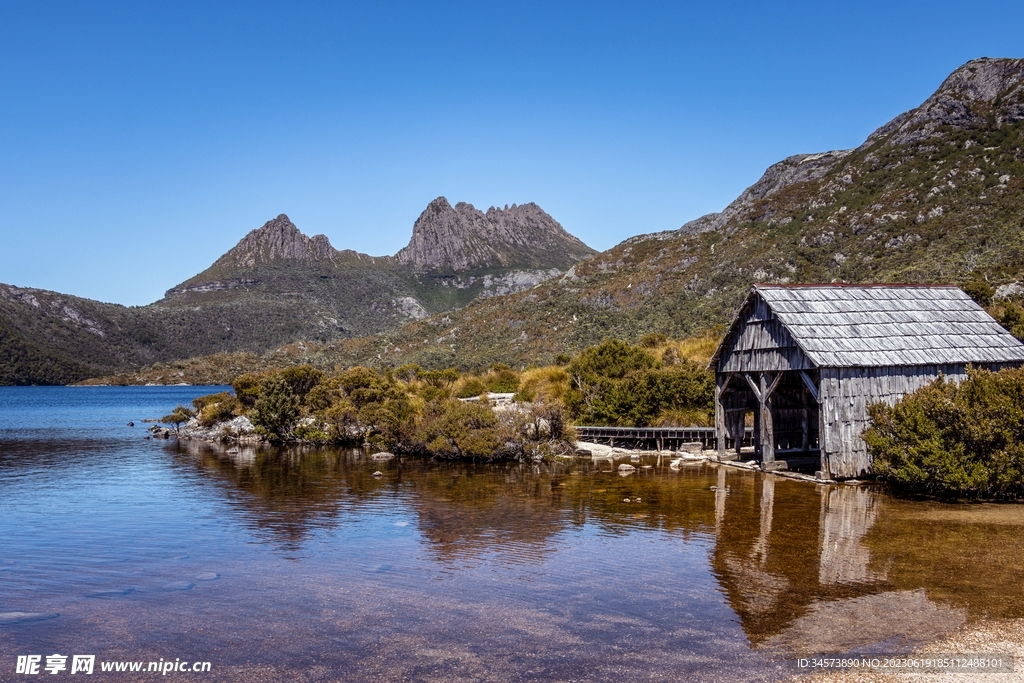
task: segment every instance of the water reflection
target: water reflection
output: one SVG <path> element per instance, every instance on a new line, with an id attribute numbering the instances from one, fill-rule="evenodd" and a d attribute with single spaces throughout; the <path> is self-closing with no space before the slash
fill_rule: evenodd
<path id="1" fill-rule="evenodd" d="M 477 465 L 404 459 L 374 461 L 362 450 L 274 450 L 146 441 L 128 428 L 115 444 L 64 434 L 48 441 L 8 434 L 0 445 L 0 578 L 0 612 L 61 614 L 46 621 L 0 624 L 0 649 L 10 652 L 95 651 L 122 658 L 216 651 L 227 680 L 252 680 L 253 665 L 274 665 L 279 681 L 307 675 L 314 658 L 330 674 L 353 680 L 723 679 L 775 680 L 786 675 L 780 659 L 798 653 L 903 648 L 972 618 L 1024 616 L 1018 573 L 1024 543 L 1022 506 L 955 506 L 892 499 L 866 487 L 816 485 L 699 463 L 674 469 L 654 458 L 636 461 L 637 471 L 621 477 L 617 461 L 582 459 L 546 464 Z"/>
<path id="2" fill-rule="evenodd" d="M 873 490 L 863 487 L 842 486 L 825 489 L 821 497 L 819 582 L 823 585 L 864 584 L 882 581 L 886 578 L 885 570 L 875 571 L 869 568 L 871 557 L 870 550 L 863 542 L 866 535 L 875 523 L 880 498 Z"/>
<path id="3" fill-rule="evenodd" d="M 184 445 L 176 453 L 182 466 L 196 467 L 245 510 L 246 518 L 290 547 L 301 545 L 316 529 L 341 524 L 341 512 L 383 507 L 407 513 L 433 560 L 459 566 L 487 556 L 506 564 L 538 565 L 562 547 L 559 540 L 567 530 L 589 526 L 608 538 L 623 537 L 638 529 L 657 530 L 689 540 L 709 539 L 709 565 L 752 646 L 789 653 L 840 652 L 866 647 L 909 647 L 978 616 L 1018 617 L 1024 615 L 1016 558 L 1023 548 L 1024 515 L 1020 506 L 953 506 L 891 499 L 866 486 L 819 486 L 729 468 L 700 465 L 674 470 L 652 459 L 631 476 L 620 477 L 611 462 L 588 459 L 543 465 L 471 465 L 395 459 L 386 463 L 371 461 L 363 451 L 284 452 L 244 450 L 232 454 L 211 446 Z M 380 480 L 370 476 L 377 467 L 385 472 Z"/>

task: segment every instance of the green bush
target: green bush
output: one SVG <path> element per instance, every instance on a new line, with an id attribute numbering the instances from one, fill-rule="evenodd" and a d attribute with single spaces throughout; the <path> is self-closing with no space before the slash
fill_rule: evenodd
<path id="1" fill-rule="evenodd" d="M 426 404 L 416 439 L 425 445 L 426 450 L 432 455 L 443 458 L 493 459 L 502 452 L 504 444 L 498 418 L 492 410 L 477 403 L 447 399 Z"/>
<path id="2" fill-rule="evenodd" d="M 281 375 L 274 375 L 261 382 L 259 396 L 250 413 L 250 420 L 259 432 L 266 435 L 271 441 L 289 440 L 293 435 L 295 423 L 299 415 L 300 401 L 293 392 L 289 383 Z"/>
<path id="3" fill-rule="evenodd" d="M 571 417 L 579 423 L 601 425 L 644 426 L 664 422 L 677 422 L 672 416 L 687 416 L 691 424 L 708 424 L 713 410 L 714 379 L 712 373 L 690 361 L 681 361 L 663 369 L 646 350 L 613 340 L 585 350 L 569 365 L 570 386 L 564 397 L 566 407 Z"/>
<path id="4" fill-rule="evenodd" d="M 967 379 L 958 385 L 941 378 L 906 396 L 894 406 L 875 404 L 868 408 L 874 424 L 863 434 L 874 458 L 874 472 L 880 480 L 901 492 L 960 498 L 1014 499 L 1024 495 L 1024 369 L 1007 369 L 997 372 L 969 369 Z"/>
<path id="5" fill-rule="evenodd" d="M 1018 339 L 1024 340 L 1024 307 L 1012 302 L 1006 302 L 1003 306 L 1003 311 L 998 317 L 999 323 Z"/>
<path id="6" fill-rule="evenodd" d="M 494 364 L 486 377 L 486 389 L 491 392 L 498 393 L 513 393 L 517 391 L 520 383 L 520 375 L 506 364 Z"/>
<path id="7" fill-rule="evenodd" d="M 241 409 L 241 403 L 228 392 L 219 392 L 221 393 L 201 397 L 194 399 L 193 404 L 197 410 L 197 417 L 200 424 L 205 427 L 210 427 L 220 422 L 232 419 Z"/>
<path id="8" fill-rule="evenodd" d="M 188 421 L 195 416 L 195 412 L 187 407 L 179 404 L 170 414 L 161 418 L 160 422 L 174 425 L 176 433 L 180 425 Z"/>
<path id="9" fill-rule="evenodd" d="M 265 376 L 257 373 L 247 373 L 238 377 L 232 384 L 236 396 L 240 403 L 246 408 L 252 408 L 255 404 L 259 396 L 260 386 L 261 382 L 265 379 Z"/>
<path id="10" fill-rule="evenodd" d="M 287 370 L 243 377 L 235 386 L 252 405 L 247 406 L 226 392 L 198 398 L 194 403 L 203 419 L 210 424 L 246 412 L 258 431 L 274 442 L 299 441 L 322 444 L 361 444 L 367 442 L 399 453 L 432 455 L 436 457 L 492 460 L 515 458 L 541 458 L 572 450 L 560 403 L 534 405 L 529 411 L 511 411 L 498 415 L 486 404 L 461 402 L 452 397 L 452 385 L 460 379 L 454 370 L 387 372 L 383 374 L 367 367 L 354 367 L 329 377 L 308 367 L 295 372 Z M 464 378 L 461 391 L 476 395 L 486 392 L 489 386 L 512 390 L 519 385 L 519 374 L 507 366 L 493 366 L 485 376 Z M 395 375 L 408 376 L 408 383 L 401 382 Z"/>
<path id="11" fill-rule="evenodd" d="M 638 345 L 644 348 L 655 348 L 667 342 L 669 337 L 662 333 L 649 333 L 640 338 Z"/>
<path id="12" fill-rule="evenodd" d="M 479 396 L 488 390 L 482 379 L 476 377 L 472 377 L 465 380 L 461 387 L 457 390 L 457 398 L 467 398 Z"/>
<path id="13" fill-rule="evenodd" d="M 305 365 L 289 367 L 281 371 L 280 375 L 285 382 L 289 385 L 293 394 L 301 400 L 316 386 L 325 379 L 325 375 L 322 371 L 318 370 L 307 364 Z"/>

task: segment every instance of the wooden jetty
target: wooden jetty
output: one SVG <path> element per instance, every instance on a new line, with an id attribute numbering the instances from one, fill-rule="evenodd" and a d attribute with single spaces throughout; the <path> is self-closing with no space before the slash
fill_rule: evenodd
<path id="1" fill-rule="evenodd" d="M 617 427 L 595 426 L 576 426 L 575 429 L 580 440 L 625 448 L 664 450 L 676 450 L 683 444 L 700 443 L 705 450 L 715 448 L 717 443 L 716 431 L 715 427 Z M 753 445 L 753 429 L 745 428 L 744 445 Z"/>

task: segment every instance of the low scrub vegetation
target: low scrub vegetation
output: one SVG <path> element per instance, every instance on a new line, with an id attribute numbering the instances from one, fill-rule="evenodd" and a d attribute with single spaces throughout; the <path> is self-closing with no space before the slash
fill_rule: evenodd
<path id="1" fill-rule="evenodd" d="M 905 397 L 893 407 L 878 403 L 868 408 L 874 423 L 863 435 L 874 456 L 874 470 L 879 479 L 900 492 L 953 498 L 1018 499 L 1024 496 L 1024 369 L 1005 369 L 998 372 L 971 369 L 966 380 L 959 385 L 941 378 Z"/>
<path id="2" fill-rule="evenodd" d="M 580 424 L 635 426 L 706 426 L 714 423 L 714 373 L 694 361 L 680 357 L 677 348 L 662 338 L 645 339 L 636 347 L 614 340 L 586 349 L 568 365 L 567 372 L 570 385 L 563 398 L 570 416 Z"/>
<path id="3" fill-rule="evenodd" d="M 567 452 L 572 448 L 569 422 L 616 425 L 707 425 L 712 420 L 713 375 L 703 367 L 713 348 L 704 343 L 674 342 L 655 334 L 635 346 L 614 340 L 589 348 L 563 364 L 519 371 L 500 363 L 476 373 L 460 373 L 457 369 L 427 370 L 414 363 L 383 371 L 359 366 L 328 374 L 307 364 L 241 375 L 233 383 L 234 394 L 226 392 L 200 397 L 193 402 L 194 412 L 181 407 L 174 415 L 182 422 L 194 416 L 199 426 L 207 429 L 245 415 L 264 438 L 275 443 L 296 442 L 357 445 L 367 443 L 396 452 L 454 459 L 526 459 Z M 493 407 L 493 394 L 512 394 L 513 403 Z"/>

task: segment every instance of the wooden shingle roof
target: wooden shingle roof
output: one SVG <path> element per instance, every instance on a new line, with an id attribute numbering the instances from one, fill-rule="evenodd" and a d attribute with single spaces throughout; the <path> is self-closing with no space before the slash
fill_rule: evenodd
<path id="1" fill-rule="evenodd" d="M 818 367 L 862 367 L 981 363 L 1024 363 L 1024 345 L 1003 328 L 963 291 L 953 286 L 895 285 L 824 285 L 755 285 L 713 359 L 712 368 L 716 365 L 734 330 L 755 297 L 761 297 L 811 361 Z"/>

